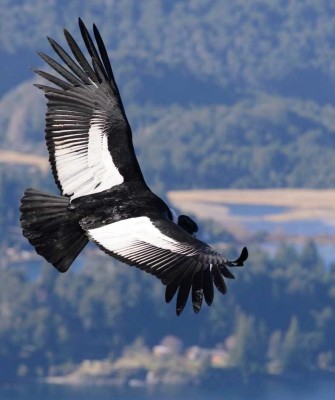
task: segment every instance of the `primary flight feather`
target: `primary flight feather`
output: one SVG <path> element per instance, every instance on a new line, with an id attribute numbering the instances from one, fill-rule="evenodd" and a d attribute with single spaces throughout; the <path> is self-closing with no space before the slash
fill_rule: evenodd
<path id="1" fill-rule="evenodd" d="M 191 291 L 194 312 L 200 311 L 203 298 L 209 306 L 214 298 L 214 285 L 223 295 L 227 290 L 224 278 L 234 278 L 228 267 L 242 266 L 248 255 L 247 249 L 243 248 L 240 257 L 234 261 L 230 261 L 203 242 L 195 238 L 194 234 L 198 229 L 196 223 L 189 217 L 182 215 L 178 217 L 164 202 L 150 190 L 145 181 L 136 157 L 132 141 L 132 135 L 105 46 L 97 28 L 93 25 L 95 44 L 83 22 L 79 18 L 79 28 L 90 58 L 85 56 L 69 32 L 64 30 L 65 38 L 73 55 L 70 55 L 52 39 L 48 38 L 52 47 L 62 61 L 63 65 L 43 53 L 39 53 L 42 58 L 59 76 L 39 70 L 34 71 L 54 86 L 35 84 L 44 92 L 47 99 L 46 128 L 46 140 L 52 172 L 62 196 L 55 196 L 33 189 L 27 189 L 21 201 L 21 223 L 24 235 L 40 254 L 61 272 L 66 272 L 90 239 L 106 253 L 123 262 L 137 267 L 158 277 L 166 287 L 166 301 L 170 302 L 177 292 L 176 311 L 178 315 L 182 312 Z"/>

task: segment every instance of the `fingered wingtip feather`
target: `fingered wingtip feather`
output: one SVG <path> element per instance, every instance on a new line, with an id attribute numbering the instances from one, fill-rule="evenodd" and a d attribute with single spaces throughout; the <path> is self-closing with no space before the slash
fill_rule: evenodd
<path id="1" fill-rule="evenodd" d="M 89 63 L 76 42 L 70 33 L 65 28 L 64 31 L 64 35 L 67 42 L 72 52 L 82 69 L 93 82 L 98 83 L 98 80 L 93 69 Z"/>
<path id="2" fill-rule="evenodd" d="M 65 28 L 63 29 L 63 33 L 67 41 L 68 41 L 69 36 L 71 39 L 72 37 L 72 36 L 70 32 Z"/>
<path id="3" fill-rule="evenodd" d="M 184 280 L 186 281 L 183 281 L 179 288 L 177 298 L 176 307 L 176 311 L 177 315 L 180 315 L 184 309 L 188 299 L 191 286 L 191 282 L 188 281 L 188 280 Z"/>
<path id="4" fill-rule="evenodd" d="M 81 18 L 79 16 L 78 21 L 80 30 L 83 36 L 85 34 L 83 33 L 88 34 L 88 32 L 86 26 Z"/>
<path id="5" fill-rule="evenodd" d="M 227 287 L 218 266 L 217 265 L 213 265 L 212 272 L 213 276 L 213 280 L 216 287 L 222 294 L 226 294 L 227 290 Z"/>
<path id="6" fill-rule="evenodd" d="M 52 47 L 54 48 L 57 53 L 57 47 L 60 47 L 56 41 L 50 37 L 47 37 L 47 39 Z"/>
<path id="7" fill-rule="evenodd" d="M 195 313 L 197 313 L 200 311 L 202 304 L 204 292 L 203 287 L 203 269 L 200 263 L 200 266 L 196 272 L 194 273 L 192 285 L 192 306 Z"/>
<path id="8" fill-rule="evenodd" d="M 99 69 L 103 75 L 104 79 L 108 79 L 107 73 L 105 72 L 104 67 L 101 61 L 97 52 L 97 50 L 93 41 L 86 27 L 80 18 L 79 23 L 80 31 L 88 51 L 91 57 L 99 67 Z"/>
<path id="9" fill-rule="evenodd" d="M 45 90 L 45 86 L 40 84 L 35 83 L 32 85 L 41 90 Z"/>
<path id="10" fill-rule="evenodd" d="M 202 289 L 194 292 L 192 290 L 192 306 L 195 313 L 199 313 L 199 312 L 201 308 L 203 296 L 203 291 Z"/>
<path id="11" fill-rule="evenodd" d="M 226 266 L 227 265 L 222 265 L 220 266 L 219 267 L 220 271 L 225 278 L 230 279 L 235 279 L 235 277 Z"/>
<path id="12" fill-rule="evenodd" d="M 193 305 L 193 309 L 196 314 L 198 314 L 200 311 L 201 307 L 194 307 Z"/>
<path id="13" fill-rule="evenodd" d="M 178 308 L 177 306 L 176 311 L 176 315 L 179 316 L 180 316 L 183 310 L 183 308 Z"/>
<path id="14" fill-rule="evenodd" d="M 213 279 L 209 268 L 208 268 L 204 270 L 203 275 L 203 286 L 205 302 L 206 302 L 209 307 L 212 303 L 214 298 L 214 296 Z"/>
<path id="15" fill-rule="evenodd" d="M 170 303 L 173 298 L 175 295 L 177 291 L 178 287 L 178 285 L 174 285 L 173 283 L 166 286 L 165 296 L 165 299 L 166 303 Z"/>
<path id="16" fill-rule="evenodd" d="M 49 56 L 46 55 L 46 54 L 41 51 L 37 51 L 37 54 L 43 59 Z"/>

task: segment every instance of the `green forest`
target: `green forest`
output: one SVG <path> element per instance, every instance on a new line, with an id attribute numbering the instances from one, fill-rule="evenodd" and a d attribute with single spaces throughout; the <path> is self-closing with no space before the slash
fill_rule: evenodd
<path id="1" fill-rule="evenodd" d="M 174 335 L 180 339 L 184 350 L 195 345 L 205 349 L 227 345 L 229 337 L 233 344 L 229 348 L 229 367 L 224 371 L 235 370 L 245 376 L 256 374 L 283 374 L 293 372 L 298 375 L 311 371 L 322 373 L 334 372 L 334 354 L 335 315 L 333 306 L 335 297 L 335 264 L 326 269 L 313 242 L 307 242 L 301 253 L 287 245 L 281 246 L 273 259 L 257 248 L 252 248 L 253 256 L 247 266 L 236 271 L 237 281 L 230 282 L 227 296 L 222 296 L 217 292 L 213 307 L 203 307 L 199 315 L 194 315 L 189 304 L 182 317 L 175 317 L 174 306 L 165 304 L 163 287 L 158 280 L 144 273 L 116 262 L 106 256 L 100 256 L 90 250 L 85 257 L 80 257 L 78 262 L 83 264 L 80 268 L 63 275 L 40 261 L 29 263 L 29 270 L 26 265 L 7 265 L 2 260 L 1 267 L 0 298 L 1 309 L 0 326 L 1 381 L 5 382 L 15 378 L 42 377 L 56 371 L 60 374 L 70 371 L 82 361 L 110 358 L 115 360 L 137 343 L 153 348 L 167 335 Z M 236 253 L 236 249 L 232 246 L 224 252 L 231 254 Z M 206 376 L 205 364 L 200 374 Z"/>
<path id="2" fill-rule="evenodd" d="M 148 182 L 157 190 L 200 187 L 204 188 L 225 187 L 252 188 L 279 187 L 302 187 L 325 188 L 335 185 L 335 162 L 333 157 L 335 104 L 334 100 L 335 42 L 334 18 L 335 5 L 325 0 L 319 2 L 282 0 L 268 2 L 264 0 L 250 1 L 246 6 L 245 1 L 175 1 L 149 0 L 144 2 L 107 0 L 95 2 L 66 1 L 50 2 L 38 1 L 32 8 L 26 0 L 1 1 L 0 10 L 3 20 L 0 29 L 0 55 L 3 62 L 0 67 L 3 78 L 0 83 L 0 130 L 1 148 L 47 156 L 44 140 L 44 97 L 32 85 L 37 79 L 30 70 L 32 66 L 42 68 L 43 63 L 36 54 L 37 49 L 54 55 L 45 36 L 50 36 L 66 47 L 62 31 L 65 26 L 81 44 L 77 20 L 79 14 L 87 24 L 96 23 L 104 37 L 133 131 L 135 145 L 140 163 Z"/>

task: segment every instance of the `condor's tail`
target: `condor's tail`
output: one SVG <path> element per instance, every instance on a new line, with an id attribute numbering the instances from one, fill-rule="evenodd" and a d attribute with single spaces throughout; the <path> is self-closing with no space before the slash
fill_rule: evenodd
<path id="1" fill-rule="evenodd" d="M 35 248 L 36 252 L 41 255 L 56 268 L 61 272 L 66 272 L 84 247 L 88 241 L 87 237 L 74 216 L 68 209 L 69 199 L 63 196 L 55 196 L 30 188 L 25 191 L 21 201 L 21 215 L 20 220 L 24 235 Z"/>

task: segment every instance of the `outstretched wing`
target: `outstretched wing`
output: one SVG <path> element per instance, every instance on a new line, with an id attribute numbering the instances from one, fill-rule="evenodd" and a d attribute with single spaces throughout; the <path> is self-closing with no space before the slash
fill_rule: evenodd
<path id="1" fill-rule="evenodd" d="M 144 270 L 158 277 L 166 287 L 166 301 L 170 302 L 178 290 L 176 309 L 178 315 L 182 312 L 192 287 L 192 300 L 194 312 L 199 312 L 204 297 L 208 306 L 212 303 L 214 294 L 213 283 L 221 293 L 225 294 L 227 289 L 223 278 L 235 278 L 227 267 L 242 266 L 248 255 L 247 248 L 243 249 L 239 258 L 234 261 L 229 261 L 206 244 L 196 239 L 171 221 L 162 219 L 153 219 L 144 216 L 124 220 L 92 229 L 87 229 L 88 236 L 107 253 L 124 262 Z"/>
<path id="2" fill-rule="evenodd" d="M 55 179 L 63 195 L 73 198 L 100 192 L 127 181 L 144 181 L 133 147 L 131 129 L 126 116 L 118 88 L 116 84 L 104 44 L 97 28 L 93 25 L 94 34 L 98 51 L 83 22 L 79 19 L 79 24 L 82 36 L 91 59 L 92 66 L 87 60 L 71 35 L 64 29 L 65 37 L 76 61 L 71 57 L 53 40 L 48 38 L 51 45 L 67 68 L 63 66 L 45 54 L 39 53 L 44 61 L 64 79 L 36 69 L 34 71 L 57 87 L 52 87 L 36 84 L 40 89 L 44 90 L 47 100 L 46 129 L 46 140 L 49 153 L 49 158 Z"/>

